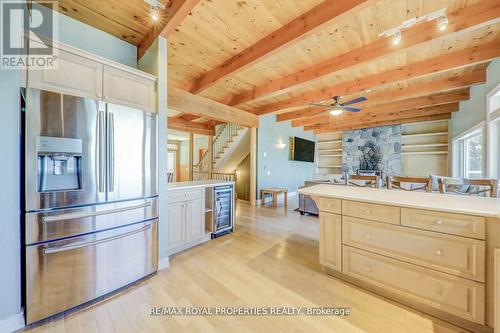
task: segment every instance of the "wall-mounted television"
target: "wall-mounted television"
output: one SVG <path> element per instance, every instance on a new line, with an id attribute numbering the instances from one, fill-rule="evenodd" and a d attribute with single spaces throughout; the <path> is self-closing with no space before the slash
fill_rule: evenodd
<path id="1" fill-rule="evenodd" d="M 310 140 L 303 139 L 298 137 L 290 137 L 290 145 L 289 143 L 290 151 L 289 156 L 290 160 L 308 162 L 314 162 L 315 148 L 315 142 Z"/>

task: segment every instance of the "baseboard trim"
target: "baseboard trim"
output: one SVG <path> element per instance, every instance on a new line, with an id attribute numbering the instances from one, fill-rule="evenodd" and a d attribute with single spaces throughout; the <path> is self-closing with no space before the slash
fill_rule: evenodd
<path id="1" fill-rule="evenodd" d="M 0 332 L 13 332 L 22 328 L 25 326 L 24 315 L 23 311 L 20 312 L 5 319 L 0 320 Z"/>
<path id="2" fill-rule="evenodd" d="M 158 263 L 158 271 L 160 271 L 169 268 L 170 264 L 169 263 L 169 257 L 165 257 L 167 258 L 160 259 Z"/>

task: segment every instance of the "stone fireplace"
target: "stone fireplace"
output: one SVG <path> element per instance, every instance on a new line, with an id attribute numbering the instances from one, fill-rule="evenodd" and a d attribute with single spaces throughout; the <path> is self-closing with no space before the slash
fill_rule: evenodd
<path id="1" fill-rule="evenodd" d="M 365 174 L 370 171 L 379 171 L 383 179 L 388 175 L 392 176 L 401 174 L 401 125 L 379 127 L 353 130 L 343 132 L 343 173 L 356 174 L 361 170 Z"/>

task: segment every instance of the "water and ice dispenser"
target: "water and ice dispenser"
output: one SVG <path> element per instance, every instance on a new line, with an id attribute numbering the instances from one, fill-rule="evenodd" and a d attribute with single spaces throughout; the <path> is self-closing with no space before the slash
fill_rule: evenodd
<path id="1" fill-rule="evenodd" d="M 41 192 L 76 190 L 82 189 L 82 140 L 69 138 L 38 136 L 37 141 L 38 171 L 38 191 Z"/>

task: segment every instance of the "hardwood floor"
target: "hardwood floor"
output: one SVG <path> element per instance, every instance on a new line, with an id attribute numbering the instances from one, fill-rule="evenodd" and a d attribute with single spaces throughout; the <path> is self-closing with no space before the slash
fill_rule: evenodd
<path id="1" fill-rule="evenodd" d="M 40 326 L 24 330 L 28 332 L 240 332 L 436 332 L 466 332 L 457 327 L 374 295 L 323 273 L 318 263 L 318 243 L 319 227 L 317 218 L 299 215 L 291 210 L 297 206 L 292 199 L 287 211 L 281 206 L 277 209 L 267 207 L 255 208 L 239 203 L 237 209 L 237 229 L 233 234 L 224 236 L 171 258 L 170 268 L 111 298 L 87 308 L 55 319 Z M 268 316 L 264 317 L 230 316 L 149 316 L 151 306 L 167 307 L 172 306 L 248 306 L 351 307 L 352 315 L 344 317 L 322 316 Z"/>

